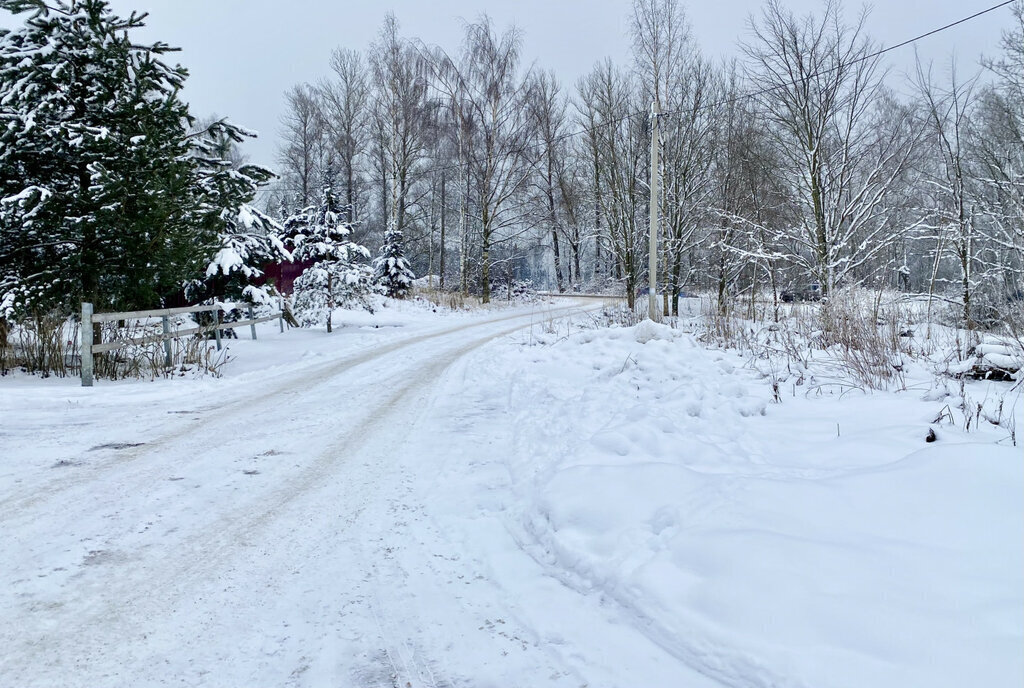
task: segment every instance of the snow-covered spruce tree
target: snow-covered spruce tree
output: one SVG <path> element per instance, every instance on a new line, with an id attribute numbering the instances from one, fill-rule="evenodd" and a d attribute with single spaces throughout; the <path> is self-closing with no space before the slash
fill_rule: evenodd
<path id="1" fill-rule="evenodd" d="M 223 216 L 224 229 L 220 236 L 220 247 L 209 262 L 205 273 L 207 280 L 203 283 L 209 297 L 231 300 L 242 300 L 255 305 L 273 303 L 273 294 L 267 285 L 256 286 L 253 282 L 264 275 L 261 265 L 271 261 L 292 259 L 279 237 L 282 227 L 277 221 L 249 205 L 243 205 L 234 212 L 224 211 Z"/>
<path id="2" fill-rule="evenodd" d="M 251 205 L 257 193 L 274 175 L 264 168 L 232 162 L 240 158 L 235 145 L 254 134 L 224 120 L 211 122 L 193 135 L 193 156 L 197 162 L 199 195 L 196 224 L 208 224 L 216 234 L 217 240 L 205 270 L 205 281 L 200 282 L 206 297 L 235 300 L 241 299 L 254 304 L 270 303 L 272 298 L 267 286 L 257 286 L 252 283 L 263 275 L 262 264 L 273 261 L 292 260 L 281 239 L 284 229 L 280 223 Z"/>
<path id="3" fill-rule="evenodd" d="M 360 258 L 369 258 L 370 254 L 366 248 L 349 240 L 352 226 L 341 219 L 344 214 L 334 190 L 333 172 L 329 168 L 325 172 L 319 203 L 288 218 L 285 223 L 285 232 L 294 247 L 292 254 L 295 260 L 313 262 L 295 282 L 294 309 L 299 322 L 306 327 L 326 324 L 327 332 L 332 332 L 332 311 L 338 307 L 360 306 L 372 312 L 373 308 L 369 296 L 374 293 L 373 272 L 367 264 L 355 262 Z"/>
<path id="4" fill-rule="evenodd" d="M 0 263 L 3 267 L 0 297 L 6 312 L 74 311 L 79 298 L 108 307 L 148 306 L 176 287 L 200 266 L 196 247 L 208 241 L 192 223 L 194 166 L 185 129 L 189 118 L 186 104 L 177 97 L 187 73 L 160 60 L 170 50 L 165 44 L 140 45 L 128 35 L 143 24 L 144 15 L 114 16 L 103 0 L 0 0 L 0 9 L 28 16 L 22 29 L 0 31 Z"/>
<path id="5" fill-rule="evenodd" d="M 76 310 L 78 300 L 88 300 L 104 308 L 124 309 L 154 307 L 188 281 L 217 273 L 210 281 L 217 296 L 241 296 L 265 260 L 285 255 L 274 241 L 275 223 L 250 206 L 259 188 L 274 176 L 266 169 L 226 161 L 225 149 L 255 135 L 225 121 L 216 121 L 198 131 L 190 131 L 194 121 L 178 94 L 188 74 L 182 68 L 165 65 L 160 58 L 172 50 L 163 44 L 139 45 L 130 34 L 142 26 L 145 15 L 133 14 L 125 20 L 112 14 L 104 0 L 0 0 L 0 9 L 28 16 L 22 29 L 0 32 L 0 304 L 3 315 Z"/>
<path id="6" fill-rule="evenodd" d="M 404 298 L 409 294 L 415 276 L 404 254 L 403 237 L 402 232 L 391 227 L 385 234 L 384 243 L 378 256 L 373 262 L 375 280 L 383 288 L 386 295 L 393 298 Z"/>

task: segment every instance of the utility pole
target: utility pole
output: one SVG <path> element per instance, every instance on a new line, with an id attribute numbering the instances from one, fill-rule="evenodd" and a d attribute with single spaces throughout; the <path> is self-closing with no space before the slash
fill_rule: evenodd
<path id="1" fill-rule="evenodd" d="M 649 318 L 654 322 L 659 322 L 661 318 L 657 297 L 657 262 L 659 219 L 659 191 L 660 187 L 659 168 L 660 136 L 659 129 L 660 108 L 657 98 L 652 105 L 651 179 L 650 184 L 650 226 L 649 249 Z"/>
<path id="2" fill-rule="evenodd" d="M 445 252 L 446 230 L 446 173 L 442 168 L 441 183 L 441 207 L 440 230 L 440 252 L 439 289 L 443 292 L 445 284 Z"/>

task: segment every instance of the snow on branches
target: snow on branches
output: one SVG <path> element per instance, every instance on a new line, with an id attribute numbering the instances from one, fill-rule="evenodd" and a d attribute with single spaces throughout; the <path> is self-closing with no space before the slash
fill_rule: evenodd
<path id="1" fill-rule="evenodd" d="M 341 307 L 361 307 L 372 312 L 373 307 L 370 296 L 377 291 L 370 266 L 357 261 L 369 258 L 370 254 L 365 247 L 349 240 L 351 225 L 343 220 L 338 201 L 333 189 L 332 178 L 329 172 L 325 176 L 319 204 L 309 207 L 290 217 L 285 223 L 285 231 L 293 247 L 292 254 L 296 261 L 312 263 L 295 282 L 295 311 L 300 323 L 306 326 L 326 325 L 328 333 L 332 331 L 332 310 Z"/>
<path id="2" fill-rule="evenodd" d="M 162 43 L 142 44 L 131 35 L 143 26 L 145 15 L 114 16 L 105 0 L 55 0 L 46 3 L 21 0 L 0 0 L 0 9 L 26 17 L 21 28 L 0 31 L 0 215 L 0 301 L 9 315 L 55 311 L 73 314 L 79 300 L 122 310 L 157 306 L 187 283 L 208 274 L 211 260 L 222 268 L 215 273 L 238 281 L 256 276 L 258 258 L 287 255 L 273 245 L 274 223 L 249 207 L 259 187 L 274 176 L 267 169 L 228 162 L 225 151 L 253 134 L 222 119 L 196 132 L 187 105 L 178 97 L 188 72 L 162 60 L 172 49 Z"/>
<path id="3" fill-rule="evenodd" d="M 379 256 L 373 262 L 375 280 L 381 285 L 387 296 L 394 298 L 405 298 L 409 293 L 415 277 L 408 260 L 404 256 L 403 236 L 401 231 L 391 229 L 386 232 L 384 242 Z"/>

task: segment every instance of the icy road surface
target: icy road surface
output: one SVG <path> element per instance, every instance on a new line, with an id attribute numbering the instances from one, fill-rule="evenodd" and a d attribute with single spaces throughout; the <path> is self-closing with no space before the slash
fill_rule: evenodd
<path id="1" fill-rule="evenodd" d="M 942 433 L 942 446 L 926 452 L 922 436 L 937 405 L 916 395 L 800 400 L 772 406 L 769 387 L 735 357 L 702 349 L 680 333 L 656 326 L 572 334 L 562 323 L 594 303 L 560 304 L 467 317 L 385 313 L 334 334 L 262 330 L 260 342 L 233 342 L 238 358 L 224 379 L 105 383 L 84 391 L 72 381 L 0 381 L 0 685 L 20 688 L 144 686 L 410 688 L 805 686 L 1019 686 L 1021 677 L 1021 475 L 1019 449 L 994 445 L 995 438 Z"/>

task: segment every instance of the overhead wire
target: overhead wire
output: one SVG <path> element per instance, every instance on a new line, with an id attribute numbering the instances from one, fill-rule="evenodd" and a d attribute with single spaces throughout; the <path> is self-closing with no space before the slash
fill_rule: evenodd
<path id="1" fill-rule="evenodd" d="M 893 51 L 946 31 L 1013 4 L 1017 0 L 1004 0 L 987 8 L 900 42 L 859 57 L 846 64 L 808 74 L 805 78 L 818 78 L 850 66 L 875 59 Z M 547 141 L 540 142 L 508 151 L 513 154 L 523 154 L 536 150 L 542 150 L 546 147 L 581 135 L 593 133 L 602 128 L 615 126 L 635 117 L 652 115 L 647 110 L 637 110 L 616 118 L 560 134 Z M 777 84 L 755 91 L 686 109 L 687 112 L 697 112 L 763 96 L 796 83 Z M 412 175 L 418 177 L 434 175 L 440 172 L 452 171 L 485 161 L 479 158 L 471 158 L 436 167 Z M 682 108 L 658 113 L 659 118 L 682 113 Z M 379 178 L 370 178 L 365 181 L 378 183 L 386 180 Z"/>
<path id="2" fill-rule="evenodd" d="M 968 16 L 918 35 L 914 37 L 859 57 L 846 64 L 808 74 L 805 78 L 809 79 L 828 75 L 842 69 L 874 59 L 893 51 L 973 20 L 1012 4 L 1017 0 L 1004 0 L 1004 1 Z M 722 106 L 743 100 L 756 98 L 797 83 L 795 81 L 782 84 L 778 84 L 756 91 L 742 94 L 738 96 L 702 106 L 696 110 Z M 661 117 L 678 113 L 683 110 L 674 110 L 660 113 Z"/>

